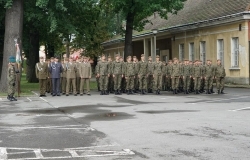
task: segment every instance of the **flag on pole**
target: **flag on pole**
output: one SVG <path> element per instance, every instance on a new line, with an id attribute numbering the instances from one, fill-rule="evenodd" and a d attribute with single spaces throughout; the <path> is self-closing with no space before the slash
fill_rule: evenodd
<path id="1" fill-rule="evenodd" d="M 16 41 L 15 47 L 16 45 L 16 61 L 17 63 L 21 63 L 22 62 L 20 50 L 19 45 Z"/>

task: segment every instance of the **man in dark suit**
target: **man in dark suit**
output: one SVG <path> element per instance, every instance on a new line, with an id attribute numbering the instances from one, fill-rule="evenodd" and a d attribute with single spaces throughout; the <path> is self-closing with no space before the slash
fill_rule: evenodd
<path id="1" fill-rule="evenodd" d="M 60 96 L 60 79 L 61 75 L 60 75 L 63 70 L 63 68 L 60 62 L 59 61 L 58 63 L 59 59 L 58 57 L 55 57 L 54 62 L 51 63 L 49 70 L 50 70 L 52 82 L 53 90 L 52 96 Z"/>

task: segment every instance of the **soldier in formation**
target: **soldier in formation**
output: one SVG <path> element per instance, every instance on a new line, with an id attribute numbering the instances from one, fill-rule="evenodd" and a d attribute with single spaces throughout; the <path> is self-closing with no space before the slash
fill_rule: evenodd
<path id="1" fill-rule="evenodd" d="M 17 73 L 18 73 L 20 72 L 16 69 L 15 64 L 16 66 L 16 61 L 15 57 L 11 56 L 10 55 L 9 60 L 7 75 L 7 80 L 8 94 L 7 99 L 11 101 L 16 101 L 18 100 L 14 97 L 16 89 L 16 77 Z"/>
<path id="2" fill-rule="evenodd" d="M 36 63 L 35 69 L 36 73 L 36 77 L 40 80 L 39 81 L 40 97 L 46 97 L 46 86 L 47 80 L 49 76 L 48 73 L 49 73 L 49 69 L 47 63 L 45 63 L 44 58 L 45 57 L 40 57 L 40 62 Z"/>

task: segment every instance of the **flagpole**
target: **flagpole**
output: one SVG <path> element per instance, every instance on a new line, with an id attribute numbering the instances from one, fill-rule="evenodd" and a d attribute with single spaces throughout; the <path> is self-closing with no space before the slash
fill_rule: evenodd
<path id="1" fill-rule="evenodd" d="M 17 41 L 19 40 L 15 39 L 14 38 L 15 43 L 16 55 L 17 68 L 19 72 L 17 74 L 16 79 L 17 83 L 17 87 L 18 97 L 20 97 L 21 89 L 20 80 L 21 82 L 21 73 L 20 75 L 21 71 L 21 60 L 22 62 L 21 58 L 20 49 L 19 45 Z"/>

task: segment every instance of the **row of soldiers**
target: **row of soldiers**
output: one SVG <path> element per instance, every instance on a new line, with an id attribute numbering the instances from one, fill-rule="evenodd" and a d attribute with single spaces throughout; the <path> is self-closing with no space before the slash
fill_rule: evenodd
<path id="1" fill-rule="evenodd" d="M 61 63 L 57 61 L 60 58 L 53 58 L 53 57 L 45 62 L 43 57 L 40 57 L 40 61 L 36 65 L 36 75 L 39 80 L 40 90 L 40 96 L 42 97 L 46 97 L 45 92 L 50 93 L 50 91 L 53 96 L 60 96 L 60 92 L 64 95 L 69 96 L 70 93 L 73 93 L 76 97 L 79 92 L 81 96 L 85 93 L 90 96 L 90 85 L 89 87 L 91 77 L 92 75 L 92 70 L 91 65 L 89 62 L 89 57 L 83 57 L 74 61 L 72 57 L 68 58 L 65 58 Z M 84 90 L 84 86 L 86 83 L 86 93 Z"/>
<path id="2" fill-rule="evenodd" d="M 169 60 L 167 64 L 160 61 L 160 58 L 157 54 L 155 63 L 152 61 L 152 57 L 148 56 L 148 61 L 145 60 L 145 57 L 142 53 L 141 58 L 139 62 L 136 56 L 133 56 L 133 61 L 131 56 L 126 57 L 127 62 L 124 62 L 124 59 L 118 55 L 115 56 L 114 62 L 110 56 L 107 61 L 105 55 L 102 56 L 96 67 L 95 71 L 98 88 L 101 92 L 100 95 L 106 95 L 113 92 L 118 95 L 122 93 L 132 94 L 136 92 L 140 92 L 142 94 L 154 92 L 159 95 L 161 90 L 169 91 L 173 91 L 173 95 L 182 92 L 186 94 L 193 92 L 196 94 L 200 94 L 205 90 L 207 94 L 213 93 L 213 82 L 216 81 L 217 89 L 217 94 L 223 94 L 224 86 L 224 80 L 226 75 L 224 67 L 222 65 L 220 60 L 218 59 L 216 65 L 212 65 L 212 61 L 208 59 L 206 65 L 202 65 L 202 61 L 198 60 L 194 62 L 188 60 L 184 60 L 184 62 L 181 62 L 176 58 Z"/>

